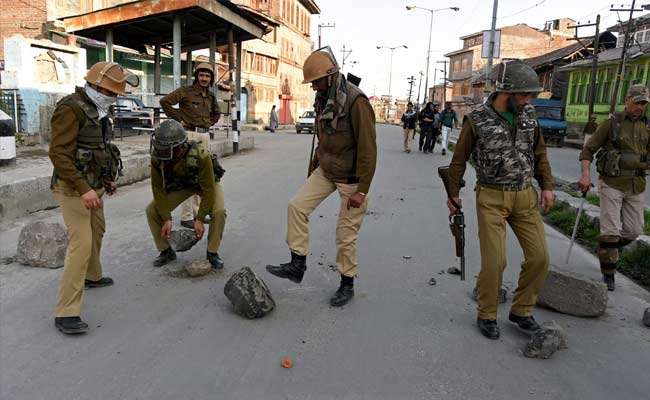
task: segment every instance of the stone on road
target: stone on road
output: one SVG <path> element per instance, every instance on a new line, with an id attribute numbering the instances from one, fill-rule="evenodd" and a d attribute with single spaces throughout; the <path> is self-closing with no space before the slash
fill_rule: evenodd
<path id="1" fill-rule="evenodd" d="M 538 296 L 537 304 L 541 306 L 555 310 L 562 313 L 582 317 L 598 317 L 603 315 L 607 307 L 608 299 L 608 294 L 606 286 L 602 283 L 576 273 L 559 271 L 556 269 L 551 268 L 548 273 L 545 284 Z"/>
<path id="2" fill-rule="evenodd" d="M 59 268 L 63 266 L 68 242 L 66 230 L 61 224 L 37 221 L 27 225 L 21 230 L 18 241 L 16 259 L 21 264 L 35 267 L 54 268 Z"/>
<path id="3" fill-rule="evenodd" d="M 234 274 L 226 284 L 224 288 L 224 293 L 228 299 L 232 302 L 235 313 L 250 319 L 260 318 L 272 311 L 275 307 L 275 303 L 267 286 L 249 267 L 244 267 Z"/>
<path id="4" fill-rule="evenodd" d="M 556 351 L 568 348 L 566 334 L 563 328 L 554 321 L 542 323 L 541 329 L 533 333 L 530 342 L 525 346 L 524 354 L 526 357 L 533 358 L 549 359 Z"/>
<path id="5" fill-rule="evenodd" d="M 650 327 L 650 308 L 647 308 L 644 313 L 643 318 L 643 322 L 645 326 Z"/>
<path id="6" fill-rule="evenodd" d="M 206 275 L 211 272 L 212 269 L 210 263 L 206 260 L 196 260 L 184 266 L 184 269 L 190 277 L 198 277 Z"/>
<path id="7" fill-rule="evenodd" d="M 187 251 L 193 247 L 198 241 L 196 235 L 196 231 L 189 229 L 182 229 L 178 230 L 173 230 L 171 234 L 170 243 L 172 247 L 175 251 L 179 252 L 183 252 Z"/>

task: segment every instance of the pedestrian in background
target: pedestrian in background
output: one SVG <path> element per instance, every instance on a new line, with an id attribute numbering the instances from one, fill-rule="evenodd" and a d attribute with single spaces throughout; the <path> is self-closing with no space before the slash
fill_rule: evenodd
<path id="1" fill-rule="evenodd" d="M 404 150 L 407 154 L 411 152 L 411 148 L 412 138 L 414 134 L 417 116 L 415 111 L 413 108 L 413 103 L 409 102 L 407 105 L 407 110 L 402 114 L 401 120 L 403 128 L 404 140 Z"/>
<path id="2" fill-rule="evenodd" d="M 458 128 L 458 119 L 455 110 L 452 109 L 452 102 L 445 102 L 445 109 L 440 113 L 441 125 L 441 137 L 442 155 L 446 155 L 446 150 L 448 146 L 448 138 L 451 133 L 452 127 Z"/>
<path id="3" fill-rule="evenodd" d="M 276 105 L 273 105 L 270 113 L 269 126 L 269 130 L 273 133 L 274 133 L 278 125 L 278 116 L 276 110 Z"/>
<path id="4" fill-rule="evenodd" d="M 426 154 L 428 150 L 427 141 L 427 137 L 433 133 L 431 132 L 435 116 L 432 102 L 427 102 L 424 109 L 420 112 L 419 117 L 420 125 L 421 129 L 419 139 L 419 151 L 422 151 Z"/>

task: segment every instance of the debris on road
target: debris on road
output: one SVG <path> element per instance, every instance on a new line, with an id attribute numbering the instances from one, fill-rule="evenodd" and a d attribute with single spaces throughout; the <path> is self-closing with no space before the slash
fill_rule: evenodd
<path id="1" fill-rule="evenodd" d="M 452 266 L 447 269 L 447 273 L 454 275 L 460 275 L 461 273 L 461 272 L 457 267 L 453 266 Z"/>
<path id="2" fill-rule="evenodd" d="M 404 255 L 403 258 L 407 260 L 409 260 L 413 257 L 409 255 L 408 255 Z"/>
<path id="3" fill-rule="evenodd" d="M 503 304 L 506 303 L 507 299 L 507 290 L 503 287 L 499 289 L 499 304 Z M 478 291 L 476 287 L 473 290 L 472 294 L 472 298 L 474 301 L 478 301 Z"/>
<path id="4" fill-rule="evenodd" d="M 58 268 L 63 267 L 68 243 L 66 230 L 61 223 L 49 223 L 40 221 L 36 221 L 23 227 L 19 235 L 17 248 L 16 261 L 24 265 L 28 265 L 33 267 L 52 268 Z"/>
<path id="5" fill-rule="evenodd" d="M 243 267 L 229 279 L 224 288 L 224 294 L 233 304 L 235 313 L 250 319 L 260 318 L 272 311 L 275 307 L 275 302 L 272 297 L 271 293 L 266 284 L 248 267 Z"/>
<path id="6" fill-rule="evenodd" d="M 643 322 L 645 326 L 650 327 L 650 308 L 647 308 L 644 313 L 643 318 Z"/>
<path id="7" fill-rule="evenodd" d="M 210 273 L 212 269 L 210 263 L 206 260 L 196 260 L 184 266 L 184 269 L 190 277 L 198 277 L 206 275 Z"/>
<path id="8" fill-rule="evenodd" d="M 431 278 L 429 281 L 429 285 L 435 286 L 437 283 L 436 279 L 435 278 Z"/>
<path id="9" fill-rule="evenodd" d="M 291 357 L 287 357 L 283 359 L 281 364 L 283 368 L 289 369 L 292 368 L 292 361 Z"/>
<path id="10" fill-rule="evenodd" d="M 532 334 L 531 340 L 526 346 L 524 352 L 524 356 L 531 358 L 549 359 L 556 351 L 568 348 L 566 332 L 554 321 L 542 323 L 542 328 Z"/>
<path id="11" fill-rule="evenodd" d="M 551 268 L 548 272 L 544 286 L 540 292 L 537 299 L 537 304 L 541 306 L 555 310 L 561 313 L 582 317 L 598 317 L 603 315 L 606 311 L 608 299 L 608 293 L 605 284 L 579 274 L 571 272 L 562 272 Z"/>
<path id="12" fill-rule="evenodd" d="M 195 230 L 190 229 L 182 229 L 178 230 L 173 230 L 171 233 L 170 243 L 173 249 L 178 252 L 183 252 L 188 250 L 192 248 L 198 241 Z"/>
<path id="13" fill-rule="evenodd" d="M 444 269 L 443 270 L 439 270 L 441 271 L 437 274 L 441 275 L 444 275 L 445 273 Z"/>

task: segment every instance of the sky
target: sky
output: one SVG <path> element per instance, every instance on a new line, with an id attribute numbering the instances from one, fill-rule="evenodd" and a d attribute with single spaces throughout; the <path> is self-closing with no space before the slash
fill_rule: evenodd
<path id="1" fill-rule="evenodd" d="M 318 45 L 318 24 L 336 24 L 335 28 L 321 28 L 321 43 L 331 47 L 339 63 L 342 63 L 342 48 L 351 49 L 344 70 L 363 78 L 360 87 L 369 96 L 373 95 L 380 96 L 389 93 L 390 49 L 377 50 L 377 46 L 394 46 L 406 45 L 408 49 L 400 48 L 393 51 L 391 95 L 398 98 L 406 98 L 408 94 L 407 78 L 412 75 L 418 78 L 418 71 L 425 71 L 431 12 L 418 9 L 407 11 L 405 5 L 414 5 L 431 9 L 440 9 L 448 7 L 459 7 L 460 11 L 443 10 L 434 13 L 429 72 L 429 87 L 433 86 L 434 68 L 442 69 L 443 65 L 434 62 L 444 60 L 443 54 L 462 48 L 461 36 L 490 29 L 492 21 L 493 0 L 316 0 L 322 14 L 312 16 L 311 34 L 313 42 Z M 601 14 L 601 31 L 616 24 L 619 18 L 616 12 L 609 11 L 612 0 L 502 0 L 498 2 L 497 28 L 522 23 L 541 29 L 546 21 L 568 17 L 580 23 L 594 22 L 597 14 Z M 593 35 L 593 28 L 580 28 L 580 36 Z M 626 20 L 630 13 L 620 13 L 620 18 Z M 443 74 L 438 71 L 436 79 L 441 83 Z M 423 77 L 421 99 L 424 92 L 424 81 Z M 629 8 L 630 2 L 619 8 Z M 414 99 L 417 95 L 417 85 L 416 81 Z M 618 8 L 622 3 L 613 3 Z M 640 12 L 634 16 L 644 15 Z"/>

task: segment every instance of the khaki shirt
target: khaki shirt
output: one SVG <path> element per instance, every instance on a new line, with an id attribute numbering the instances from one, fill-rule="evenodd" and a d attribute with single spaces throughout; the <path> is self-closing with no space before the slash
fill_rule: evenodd
<path id="1" fill-rule="evenodd" d="M 450 195 L 453 197 L 458 197 L 460 192 L 460 183 L 465 172 L 467 162 L 470 158 L 476 144 L 476 134 L 468 118 L 466 118 L 463 125 L 458 141 L 455 148 L 452 160 L 449 166 L 450 188 Z M 535 132 L 534 157 L 534 176 L 542 190 L 553 190 L 553 179 L 550 164 L 547 158 L 545 143 L 538 127 Z"/>
<path id="2" fill-rule="evenodd" d="M 189 129 L 193 129 L 198 127 L 207 129 L 219 121 L 221 114 L 214 94 L 205 88 L 202 88 L 198 83 L 193 85 L 180 88 L 163 97 L 160 101 L 160 106 L 168 117 L 187 124 Z M 171 107 L 176 104 L 180 105 L 178 109 Z"/>
<path id="3" fill-rule="evenodd" d="M 650 151 L 648 130 L 646 126 L 646 118 L 642 118 L 638 120 L 634 121 L 628 117 L 625 112 L 615 114 L 617 118 L 622 118 L 619 135 L 620 150 L 624 152 L 629 152 L 644 155 Z M 610 133 L 611 123 L 609 119 L 599 125 L 587 142 L 579 157 L 580 161 L 585 160 L 592 161 L 595 153 L 602 147 L 607 144 Z M 638 194 L 644 191 L 646 186 L 645 177 L 641 176 L 628 176 L 612 177 L 600 176 L 600 178 L 609 186 L 618 190 Z M 636 168 L 647 168 L 647 162 L 642 165 L 630 166 Z"/>

